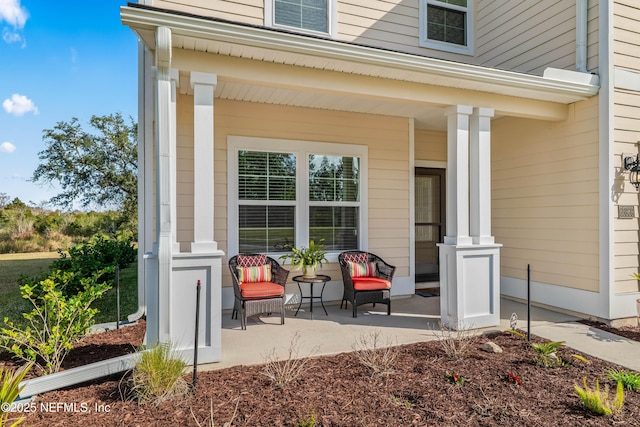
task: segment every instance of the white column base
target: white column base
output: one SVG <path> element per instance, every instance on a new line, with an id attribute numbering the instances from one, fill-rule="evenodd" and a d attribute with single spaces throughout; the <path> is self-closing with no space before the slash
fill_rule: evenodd
<path id="1" fill-rule="evenodd" d="M 218 252 L 218 246 L 216 240 L 211 242 L 191 242 L 191 253 L 196 254 L 209 254 Z"/>
<path id="2" fill-rule="evenodd" d="M 500 244 L 463 246 L 455 245 L 439 244 L 440 258 L 440 298 L 441 320 L 444 325 L 455 330 L 473 329 L 494 326 L 498 326 L 500 322 L 500 248 Z"/>
<path id="3" fill-rule="evenodd" d="M 198 353 L 198 363 L 206 363 L 217 362 L 221 360 L 221 330 L 222 326 L 221 285 L 222 280 L 221 261 L 224 254 L 220 251 L 204 255 L 186 254 L 174 255 L 172 262 L 172 275 L 169 293 L 169 329 L 168 333 L 172 347 L 179 352 L 187 363 L 193 363 L 194 354 L 197 281 L 201 282 L 199 313 Z"/>

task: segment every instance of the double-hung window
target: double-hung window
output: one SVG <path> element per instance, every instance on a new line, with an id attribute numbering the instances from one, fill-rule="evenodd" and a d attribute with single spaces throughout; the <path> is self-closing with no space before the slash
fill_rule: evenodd
<path id="1" fill-rule="evenodd" d="M 420 45 L 424 47 L 471 55 L 473 54 L 473 0 L 420 0 Z"/>
<path id="2" fill-rule="evenodd" d="M 308 246 L 310 240 L 323 243 L 327 250 L 336 254 L 345 250 L 362 249 L 366 241 L 366 207 L 365 200 L 367 148 L 362 146 L 242 137 L 229 137 L 228 145 L 229 191 L 228 223 L 229 253 L 244 253 L 261 252 L 272 253 L 285 252 L 285 245 Z"/>
<path id="3" fill-rule="evenodd" d="M 265 0 L 265 25 L 269 26 L 301 30 L 305 32 L 324 34 L 335 36 L 336 24 L 336 0 Z"/>

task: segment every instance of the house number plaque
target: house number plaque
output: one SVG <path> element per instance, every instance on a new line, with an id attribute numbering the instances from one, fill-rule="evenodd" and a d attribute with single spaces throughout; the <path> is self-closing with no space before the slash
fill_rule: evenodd
<path id="1" fill-rule="evenodd" d="M 624 219 L 625 218 L 633 218 L 635 217 L 635 213 L 634 206 L 632 205 L 619 205 L 618 208 L 618 218 Z"/>

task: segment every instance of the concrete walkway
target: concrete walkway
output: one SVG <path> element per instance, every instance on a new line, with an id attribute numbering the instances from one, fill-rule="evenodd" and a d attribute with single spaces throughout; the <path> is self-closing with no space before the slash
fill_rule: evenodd
<path id="1" fill-rule="evenodd" d="M 351 310 L 341 310 L 338 303 L 326 304 L 328 317 L 319 305 L 314 305 L 314 320 L 310 319 L 309 307 L 305 305 L 295 317 L 295 307 L 288 307 L 284 326 L 279 325 L 279 316 L 249 319 L 247 330 L 240 330 L 240 320 L 232 320 L 230 311 L 223 312 L 222 349 L 222 362 L 200 366 L 201 370 L 219 369 L 233 366 L 265 363 L 267 355 L 275 355 L 279 358 L 287 358 L 293 338 L 298 336 L 298 357 L 328 355 L 352 351 L 355 343 L 363 338 L 370 338 L 376 333 L 381 342 L 396 345 L 435 340 L 439 331 L 439 297 L 410 296 L 392 300 L 392 316 L 386 316 L 386 306 L 380 305 L 374 308 L 370 305 L 360 306 L 357 319 L 351 318 Z M 575 322 L 578 318 L 532 306 L 531 313 L 531 333 L 552 341 L 565 341 L 568 346 L 582 352 L 640 372 L 640 342 L 630 340 Z M 527 328 L 527 305 L 506 299 L 501 299 L 501 323 L 499 327 L 482 330 L 508 330 L 512 312 L 518 316 L 517 328 L 523 330 Z"/>

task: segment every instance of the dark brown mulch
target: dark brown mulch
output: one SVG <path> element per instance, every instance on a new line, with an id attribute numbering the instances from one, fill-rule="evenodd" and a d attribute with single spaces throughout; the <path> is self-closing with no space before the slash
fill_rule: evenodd
<path id="1" fill-rule="evenodd" d="M 530 346 L 522 339 L 507 333 L 490 337 L 505 350 L 501 354 L 482 352 L 480 346 L 490 339 L 484 336 L 474 347 L 471 355 L 461 360 L 452 360 L 445 356 L 438 342 L 426 342 L 398 347 L 398 357 L 392 374 L 385 378 L 373 375 L 359 360 L 355 352 L 311 359 L 306 366 L 303 375 L 283 389 L 275 389 L 262 373 L 263 366 L 241 366 L 199 374 L 197 389 L 186 398 L 161 404 L 157 407 L 122 401 L 118 389 L 118 378 L 112 378 L 95 384 L 44 394 L 35 401 L 35 411 L 27 414 L 25 426 L 65 426 L 80 423 L 95 426 L 172 426 L 211 425 L 211 418 L 218 427 L 233 419 L 233 426 L 294 426 L 314 416 L 318 426 L 402 426 L 407 425 L 430 426 L 550 426 L 554 425 L 575 426 L 635 425 L 640 416 L 640 393 L 628 392 L 623 410 L 613 417 L 605 418 L 590 414 L 583 407 L 573 388 L 585 377 L 591 387 L 598 377 L 602 385 L 610 383 L 603 374 L 611 364 L 586 356 L 590 364 L 574 358 L 571 349 L 563 348 L 559 354 L 568 363 L 558 368 L 543 368 L 532 363 L 533 353 Z M 450 384 L 445 378 L 449 372 L 469 378 L 462 386 Z M 504 382 L 504 376 L 510 372 L 519 375 L 525 382 L 521 387 Z"/>
<path id="2" fill-rule="evenodd" d="M 627 338 L 633 340 L 640 342 L 640 326 L 626 326 L 615 328 L 600 322 L 588 320 L 581 320 L 580 323 L 605 331 Z"/>

